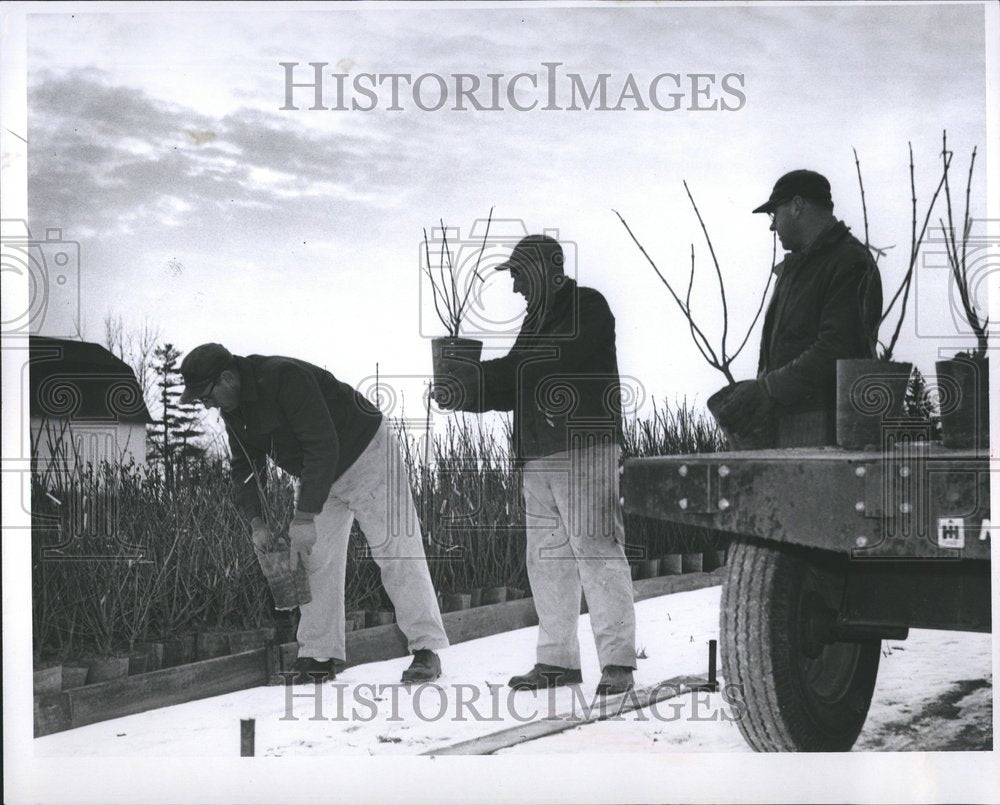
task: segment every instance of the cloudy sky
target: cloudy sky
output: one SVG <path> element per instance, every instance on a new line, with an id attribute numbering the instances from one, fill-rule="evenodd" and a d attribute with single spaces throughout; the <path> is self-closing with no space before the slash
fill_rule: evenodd
<path id="1" fill-rule="evenodd" d="M 882 262 L 886 288 L 895 288 L 908 260 L 911 218 L 907 142 L 913 142 L 919 203 L 924 210 L 939 176 L 942 129 L 959 159 L 956 180 L 963 188 L 970 151 L 978 144 L 980 161 L 972 199 L 973 212 L 985 216 L 985 93 L 984 12 L 978 5 L 839 6 L 337 9 L 115 7 L 111 13 L 31 14 L 28 26 L 28 214 L 34 236 L 54 226 L 80 245 L 80 325 L 87 340 L 102 340 L 105 314 L 121 314 L 134 328 L 147 319 L 182 350 L 216 339 L 238 353 L 291 354 L 325 366 L 347 382 L 360 385 L 379 365 L 383 381 L 401 386 L 410 416 L 420 417 L 420 377 L 430 371 L 429 337 L 442 334 L 420 274 L 421 233 L 443 222 L 462 240 L 492 208 L 495 219 L 487 262 L 505 254 L 504 241 L 528 231 L 554 230 L 571 246 L 578 281 L 604 291 L 617 318 L 620 371 L 641 383 L 647 398 L 705 397 L 724 382 L 698 355 L 681 316 L 611 210 L 620 211 L 664 272 L 684 286 L 693 242 L 698 266 L 693 302 L 699 324 L 719 340 L 722 325 L 716 283 L 704 240 L 681 183 L 686 179 L 706 221 L 728 284 L 731 333 L 742 333 L 750 322 L 770 267 L 772 242 L 765 217 L 749 214 L 785 170 L 810 166 L 831 178 L 837 213 L 861 236 L 863 225 L 852 147 L 857 147 L 865 177 L 872 243 L 894 247 Z M 951 324 L 941 270 L 923 271 L 897 354 L 929 368 Z M 470 322 L 501 355 L 522 309 L 506 275 L 495 274 L 478 297 Z M 440 111 L 422 111 L 405 83 L 395 110 L 386 78 L 371 112 L 350 109 L 373 104 L 351 84 L 365 74 L 442 75 L 450 94 Z M 570 106 L 571 72 L 588 88 L 606 73 L 610 109 L 545 110 L 545 63 L 556 63 L 557 105 Z M 311 110 L 313 90 L 294 88 L 295 111 L 285 109 L 285 70 L 279 62 L 296 62 L 294 81 L 311 81 L 310 62 L 325 62 L 324 104 L 337 106 L 333 73 L 345 73 L 345 109 Z M 454 73 L 472 73 L 486 89 L 499 73 L 500 109 L 454 109 Z M 74 333 L 76 313 L 54 294 L 41 330 L 54 336 Z M 759 323 L 735 372 L 746 377 L 755 371 Z M 534 110 L 514 110 L 505 90 L 518 73 L 533 74 L 539 90 L 520 78 L 514 100 Z M 680 105 L 670 112 L 652 106 L 649 82 L 664 72 L 679 75 L 658 84 L 660 106 Z M 434 77 L 421 82 L 420 104 L 433 106 L 440 90 Z M 641 98 L 617 103 L 631 75 Z"/>

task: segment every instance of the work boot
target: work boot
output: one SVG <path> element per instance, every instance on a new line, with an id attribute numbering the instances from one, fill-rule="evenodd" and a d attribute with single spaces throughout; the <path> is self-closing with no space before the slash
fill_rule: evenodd
<path id="1" fill-rule="evenodd" d="M 418 649 L 414 651 L 414 656 L 410 666 L 403 672 L 401 680 L 403 684 L 414 683 L 423 683 L 432 682 L 439 678 L 441 671 L 441 664 L 440 659 L 436 653 L 429 649 Z"/>
<path id="2" fill-rule="evenodd" d="M 626 666 L 608 665 L 603 670 L 601 679 L 596 689 L 596 695 L 605 696 L 625 693 L 634 687 L 633 676 L 633 669 Z"/>
<path id="3" fill-rule="evenodd" d="M 571 669 L 553 665 L 539 663 L 527 674 L 512 677 L 508 682 L 508 686 L 516 690 L 537 690 L 547 688 L 582 683 L 581 669 Z"/>
<path id="4" fill-rule="evenodd" d="M 338 667 L 343 667 L 343 662 L 333 659 L 322 661 L 309 657 L 299 657 L 291 670 L 297 674 L 292 679 L 291 684 L 296 685 L 318 683 L 335 680 Z"/>

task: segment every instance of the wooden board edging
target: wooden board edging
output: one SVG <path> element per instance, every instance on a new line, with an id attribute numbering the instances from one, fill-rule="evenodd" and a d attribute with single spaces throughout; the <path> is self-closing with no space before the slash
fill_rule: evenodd
<path id="1" fill-rule="evenodd" d="M 264 685 L 271 681 L 277 647 L 269 646 L 241 653 L 168 668 L 55 693 L 36 695 L 34 699 L 34 731 L 36 737 L 140 712 Z M 538 621 L 532 597 L 446 613 L 442 617 L 449 639 L 453 644 L 536 625 Z M 395 624 L 349 632 L 347 636 L 348 666 L 404 657 L 409 654 L 405 638 Z M 660 577 L 633 582 L 635 601 L 718 585 L 724 577 L 725 567 L 709 572 Z M 291 642 L 283 646 L 287 653 L 297 645 Z"/>
<path id="2" fill-rule="evenodd" d="M 268 649 L 264 647 L 247 652 L 183 665 L 72 689 L 61 693 L 35 697 L 35 737 L 171 705 L 183 703 L 265 684 L 268 680 Z"/>

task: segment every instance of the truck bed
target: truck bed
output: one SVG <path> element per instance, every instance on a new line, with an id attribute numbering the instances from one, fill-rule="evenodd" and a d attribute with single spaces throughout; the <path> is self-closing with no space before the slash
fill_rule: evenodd
<path id="1" fill-rule="evenodd" d="M 622 486 L 625 510 L 632 514 L 850 554 L 857 558 L 990 559 L 989 507 L 990 473 L 988 457 L 981 451 L 948 450 L 933 442 L 901 442 L 884 451 L 848 451 L 837 448 L 794 448 L 638 458 L 625 460 Z"/>

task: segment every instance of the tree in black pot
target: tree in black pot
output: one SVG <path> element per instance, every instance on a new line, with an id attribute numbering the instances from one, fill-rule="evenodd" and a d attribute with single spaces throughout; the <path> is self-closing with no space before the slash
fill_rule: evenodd
<path id="1" fill-rule="evenodd" d="M 442 406 L 456 395 L 462 394 L 462 380 L 469 372 L 462 369 L 478 365 L 483 345 L 480 341 L 459 336 L 474 286 L 483 279 L 479 272 L 479 264 L 486 246 L 493 212 L 491 208 L 475 267 L 470 275 L 462 276 L 461 268 L 454 260 L 447 236 L 447 230 L 442 220 L 436 275 L 434 270 L 426 228 L 424 232 L 424 255 L 426 262 L 422 267 L 430 281 L 435 312 L 449 334 L 432 339 L 432 353 L 435 384 L 434 396 Z"/>
<path id="2" fill-rule="evenodd" d="M 950 157 L 945 131 L 943 135 L 942 153 L 947 220 L 939 219 L 953 287 L 958 296 L 963 318 L 976 340 L 975 347 L 955 355 L 953 359 L 936 361 L 938 401 L 940 405 L 943 443 L 946 447 L 987 449 L 989 441 L 989 390 L 988 338 L 989 318 L 985 312 L 986 300 L 978 298 L 980 293 L 985 296 L 990 267 L 986 241 L 979 245 L 972 236 L 974 220 L 970 214 L 970 199 L 977 149 L 972 149 L 965 193 L 965 206 L 960 229 L 955 225 L 949 178 Z"/>
<path id="3" fill-rule="evenodd" d="M 722 315 L 722 333 L 718 350 L 714 348 L 704 331 L 696 322 L 692 312 L 691 299 L 695 275 L 695 251 L 693 242 L 690 248 L 691 265 L 685 298 L 681 298 L 639 241 L 621 214 L 614 211 L 631 238 L 653 269 L 688 322 L 691 337 L 702 356 L 709 365 L 723 374 L 728 385 L 708 399 L 708 406 L 713 415 L 737 386 L 730 367 L 733 362 L 742 352 L 761 313 L 774 275 L 777 241 L 775 236 L 772 245 L 772 266 L 755 315 L 738 348 L 730 354 L 727 343 L 729 332 L 729 311 L 724 278 L 707 228 L 685 180 L 684 187 L 704 235 L 718 281 Z M 732 449 L 748 449 L 771 446 L 771 435 L 765 426 L 745 434 L 730 433 L 723 427 L 723 431 Z"/>
<path id="4" fill-rule="evenodd" d="M 945 156 L 944 169 L 918 229 L 918 203 L 912 143 L 908 143 L 911 202 L 911 246 L 908 263 L 897 288 L 877 319 L 878 325 L 872 335 L 871 358 L 840 359 L 837 363 L 836 432 L 838 445 L 847 448 L 877 447 L 882 442 L 885 422 L 904 421 L 907 392 L 911 387 L 912 363 L 894 360 L 896 347 L 906 315 L 916 264 L 936 202 L 945 183 L 951 154 Z M 892 246 L 881 248 L 873 246 L 870 242 L 866 199 L 859 158 L 855 148 L 854 155 L 862 206 L 864 226 L 864 244 L 874 258 L 869 281 L 876 281 L 879 260 Z M 894 316 L 895 322 L 887 342 L 882 342 L 877 336 L 883 325 Z M 863 292 L 860 299 L 863 307 L 869 295 Z M 862 311 L 862 320 L 869 321 L 868 311 Z"/>

